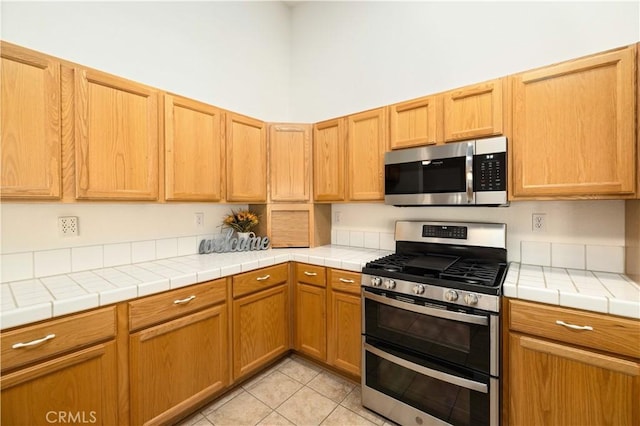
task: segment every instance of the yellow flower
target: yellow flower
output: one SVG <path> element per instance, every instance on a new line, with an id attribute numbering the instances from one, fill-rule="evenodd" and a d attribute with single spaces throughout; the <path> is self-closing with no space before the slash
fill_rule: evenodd
<path id="1" fill-rule="evenodd" d="M 223 226 L 229 227 L 239 232 L 248 232 L 259 223 L 259 217 L 254 213 L 248 210 L 243 210 L 233 211 L 232 209 L 231 213 L 223 218 Z"/>

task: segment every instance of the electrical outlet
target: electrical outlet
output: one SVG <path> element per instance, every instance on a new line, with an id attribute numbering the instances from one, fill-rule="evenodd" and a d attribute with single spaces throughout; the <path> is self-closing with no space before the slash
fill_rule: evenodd
<path id="1" fill-rule="evenodd" d="M 339 211 L 335 211 L 334 214 L 334 224 L 339 224 L 341 221 L 341 212 Z"/>
<path id="2" fill-rule="evenodd" d="M 204 228 L 204 213 L 195 213 L 194 218 L 195 225 L 197 229 L 201 229 Z"/>
<path id="3" fill-rule="evenodd" d="M 58 226 L 59 236 L 64 237 L 79 236 L 79 224 L 78 217 L 72 216 L 68 216 L 66 217 L 58 217 Z"/>
<path id="4" fill-rule="evenodd" d="M 546 214 L 542 213 L 534 213 L 532 216 L 532 231 L 534 232 L 543 233 L 541 232 L 546 232 Z"/>

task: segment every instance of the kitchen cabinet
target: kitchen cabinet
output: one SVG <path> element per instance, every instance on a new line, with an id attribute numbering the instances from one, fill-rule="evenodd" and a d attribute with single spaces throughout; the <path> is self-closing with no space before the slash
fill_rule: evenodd
<path id="1" fill-rule="evenodd" d="M 327 307 L 326 275 L 325 268 L 320 266 L 296 263 L 295 268 L 295 344 L 294 348 L 298 351 L 323 362 L 327 362 L 327 317 L 326 313 Z"/>
<path id="2" fill-rule="evenodd" d="M 345 170 L 346 140 L 346 119 L 339 118 L 316 123 L 313 127 L 313 184 L 314 200 L 319 201 L 345 201 Z"/>
<path id="3" fill-rule="evenodd" d="M 441 130 L 442 122 L 438 118 L 442 108 L 439 101 L 439 97 L 432 95 L 395 104 L 389 107 L 389 137 L 391 149 L 397 149 L 436 144 L 441 138 L 436 133 Z"/>
<path id="4" fill-rule="evenodd" d="M 336 119 L 314 124 L 314 200 L 319 201 L 369 201 L 382 200 L 384 196 L 384 154 L 387 149 L 388 136 L 387 119 L 387 111 L 385 107 Z M 348 175 L 345 180 L 345 157 L 347 162 Z"/>
<path id="5" fill-rule="evenodd" d="M 226 163 L 227 177 L 226 200 L 234 202 L 265 202 L 267 198 L 267 148 L 266 127 L 264 122 L 235 113 L 227 112 L 226 117 Z"/>
<path id="6" fill-rule="evenodd" d="M 504 363 L 504 404 L 503 415 L 506 424 L 519 425 L 538 424 L 561 425 L 637 425 L 640 420 L 640 371 L 640 322 L 636 320 L 517 300 L 506 300 Z"/>
<path id="7" fill-rule="evenodd" d="M 631 46 L 522 73 L 511 77 L 513 96 L 513 198 L 594 198 L 603 197 L 632 198 L 636 191 L 636 166 L 637 160 L 636 133 L 636 46 Z"/>
<path id="8" fill-rule="evenodd" d="M 384 199 L 384 154 L 387 150 L 388 132 L 386 107 L 347 116 L 348 130 L 347 142 L 348 156 L 348 175 L 347 179 L 349 201 L 375 201 Z"/>
<path id="9" fill-rule="evenodd" d="M 283 264 L 245 273 L 234 276 L 232 280 L 233 292 L 233 320 L 232 324 L 233 332 L 233 377 L 234 381 L 256 371 L 285 353 L 290 349 L 289 330 L 290 319 L 289 308 L 288 264 Z"/>
<path id="10" fill-rule="evenodd" d="M 166 94 L 164 98 L 165 182 L 165 196 L 166 200 L 185 201 L 219 201 L 223 198 L 222 191 L 223 187 L 222 183 L 224 159 L 224 126 L 223 113 L 220 109 L 200 102 L 174 95 Z"/>
<path id="11" fill-rule="evenodd" d="M 250 209 L 255 212 L 262 218 L 254 233 L 258 235 L 266 235 L 270 237 L 271 247 L 275 248 L 290 247 L 312 247 L 330 244 L 331 240 L 331 204 L 293 203 L 272 203 L 265 204 L 250 205 Z"/>
<path id="12" fill-rule="evenodd" d="M 76 67 L 73 71 L 74 84 L 73 105 L 75 113 L 74 127 L 76 199 L 114 200 L 158 200 L 158 151 L 159 147 L 158 110 L 158 90 L 98 71 Z"/>
<path id="13" fill-rule="evenodd" d="M 54 58 L 4 42 L 0 42 L 1 67 L 0 72 L 1 78 L 0 91 L 1 129 L 0 196 L 4 199 L 59 199 L 61 195 L 61 150 L 60 63 Z"/>
<path id="14" fill-rule="evenodd" d="M 310 171 L 311 165 L 311 125 L 303 124 L 293 124 L 278 123 L 269 125 L 269 150 L 270 200 L 274 202 L 303 202 L 310 201 L 311 175 Z"/>
<path id="15" fill-rule="evenodd" d="M 228 340 L 228 330 L 226 296 L 226 279 L 221 279 L 136 300 L 129 302 L 129 326 L 131 331 L 129 345 L 131 425 L 165 424 L 183 415 L 184 411 L 198 404 L 229 385 Z"/>
<path id="16" fill-rule="evenodd" d="M 118 424 L 117 360 L 115 339 L 116 331 L 116 317 L 114 306 L 1 332 L 2 375 L 0 379 L 2 411 L 0 423 L 8 425 L 48 425 L 54 423 L 89 423 L 108 426 Z"/>
<path id="17" fill-rule="evenodd" d="M 328 269 L 327 278 L 329 285 L 328 316 L 328 346 L 327 351 L 328 364 L 360 378 L 360 372 L 362 352 L 361 327 L 361 300 L 360 291 L 361 274 L 353 272 L 334 269 Z"/>
<path id="18" fill-rule="evenodd" d="M 445 142 L 464 140 L 503 134 L 504 128 L 504 116 L 506 108 L 504 108 L 503 85 L 506 84 L 506 79 L 497 79 L 490 81 L 471 85 L 445 92 L 441 95 L 443 99 L 443 136 Z"/>

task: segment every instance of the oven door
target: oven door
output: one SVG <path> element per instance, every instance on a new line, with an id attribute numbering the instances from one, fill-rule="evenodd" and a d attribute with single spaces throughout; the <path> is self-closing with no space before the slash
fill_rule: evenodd
<path id="1" fill-rule="evenodd" d="M 498 377 L 499 373 L 499 318 L 495 314 L 470 308 L 440 304 L 377 289 L 363 288 L 363 320 L 362 329 L 365 336 L 390 343 L 441 361 L 446 364 L 454 364 Z"/>
<path id="2" fill-rule="evenodd" d="M 439 205 L 474 204 L 473 179 L 473 158 L 475 146 L 473 142 L 464 142 L 441 146 L 417 148 L 390 152 L 385 154 L 385 203 L 396 205 Z"/>
<path id="3" fill-rule="evenodd" d="M 362 402 L 364 406 L 402 425 L 445 425 L 468 426 L 498 425 L 499 415 L 499 390 L 498 379 L 481 373 L 447 368 L 413 355 L 405 353 L 375 340 L 364 338 L 363 350 Z"/>

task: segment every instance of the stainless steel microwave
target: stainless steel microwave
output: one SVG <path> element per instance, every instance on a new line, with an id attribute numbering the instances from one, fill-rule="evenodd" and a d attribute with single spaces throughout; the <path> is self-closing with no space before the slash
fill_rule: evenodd
<path id="1" fill-rule="evenodd" d="M 503 206 L 508 204 L 507 197 L 507 138 L 502 136 L 484 139 L 392 151 L 385 154 L 385 204 L 400 206 L 423 206 L 427 205 L 440 206 L 448 205 L 467 206 Z"/>

